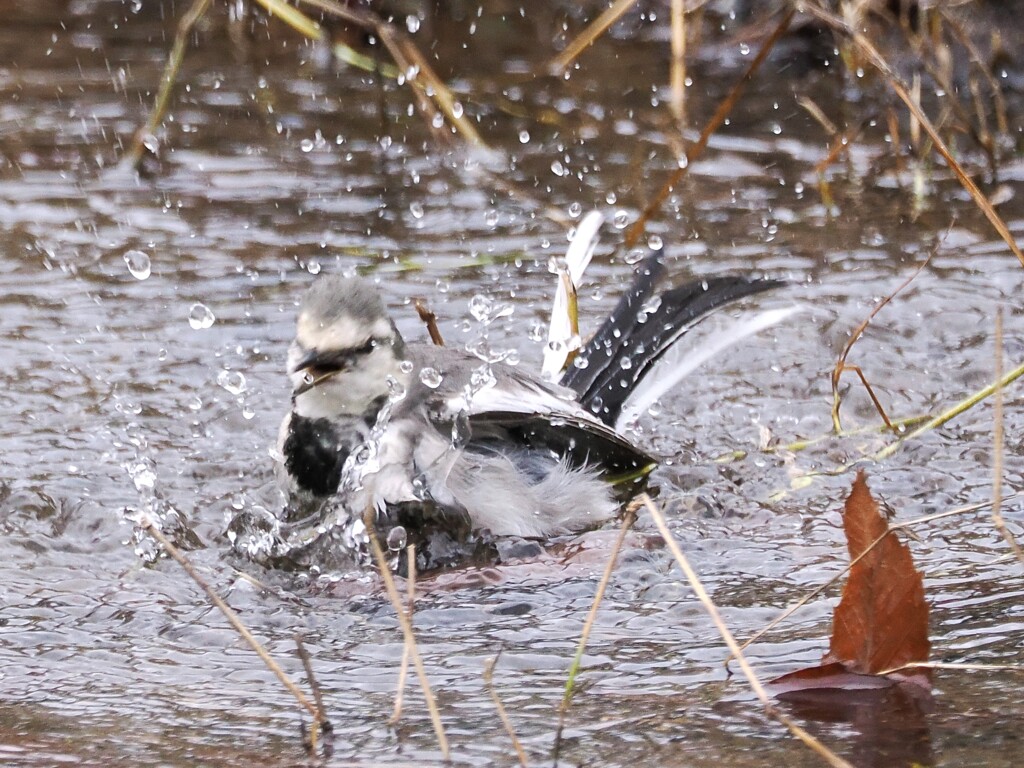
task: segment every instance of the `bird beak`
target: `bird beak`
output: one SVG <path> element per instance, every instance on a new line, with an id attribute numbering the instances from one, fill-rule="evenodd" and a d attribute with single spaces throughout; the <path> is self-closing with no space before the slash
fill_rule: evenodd
<path id="1" fill-rule="evenodd" d="M 300 359 L 292 369 L 291 373 L 297 373 L 306 370 L 316 364 L 320 355 L 316 349 L 311 349 Z"/>
<path id="2" fill-rule="evenodd" d="M 318 377 L 314 377 L 307 373 L 306 380 L 294 389 L 293 396 L 298 396 L 313 389 L 340 372 L 340 370 L 332 370 Z M 298 373 L 309 369 L 317 364 L 319 360 L 319 354 L 316 349 L 312 349 L 305 354 L 295 365 L 292 369 L 291 373 Z"/>

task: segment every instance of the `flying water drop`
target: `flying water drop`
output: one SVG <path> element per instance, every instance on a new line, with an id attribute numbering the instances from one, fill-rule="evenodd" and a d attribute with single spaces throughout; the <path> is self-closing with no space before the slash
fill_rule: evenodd
<path id="1" fill-rule="evenodd" d="M 188 318 L 189 323 L 192 328 L 198 330 L 211 328 L 215 321 L 215 315 L 207 306 L 201 303 L 197 302 L 190 307 Z"/>
<path id="2" fill-rule="evenodd" d="M 123 257 L 126 264 L 131 275 L 140 281 L 145 280 L 151 275 L 151 262 L 150 258 L 145 252 L 133 249 L 124 253 Z"/>
<path id="3" fill-rule="evenodd" d="M 441 373 L 435 369 L 430 367 L 426 367 L 421 370 L 419 376 L 422 383 L 426 386 L 432 389 L 436 388 L 441 384 L 443 377 Z"/>

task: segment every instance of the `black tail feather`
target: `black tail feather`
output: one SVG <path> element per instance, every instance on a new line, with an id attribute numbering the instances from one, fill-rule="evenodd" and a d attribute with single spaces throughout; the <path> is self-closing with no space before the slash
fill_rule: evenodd
<path id="1" fill-rule="evenodd" d="M 658 293 L 657 287 L 664 274 L 664 266 L 653 256 L 645 260 L 632 286 L 597 332 L 587 343 L 562 377 L 561 383 L 577 392 L 581 404 L 607 424 L 614 425 L 625 402 L 634 389 L 669 347 L 689 331 L 701 317 L 736 300 L 774 288 L 783 283 L 775 280 L 751 280 L 739 277 L 718 277 L 695 281 Z"/>

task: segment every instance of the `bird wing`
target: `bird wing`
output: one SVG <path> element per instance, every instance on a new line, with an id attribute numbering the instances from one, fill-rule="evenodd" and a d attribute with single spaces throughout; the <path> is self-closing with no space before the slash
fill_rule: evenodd
<path id="1" fill-rule="evenodd" d="M 416 401 L 421 397 L 426 401 L 430 421 L 442 434 L 451 430 L 453 442 L 469 450 L 530 449 L 549 451 L 572 465 L 594 467 L 611 482 L 630 480 L 648 474 L 658 462 L 627 439 L 580 406 L 573 390 L 539 381 L 505 365 L 491 366 L 493 379 L 474 391 L 465 387 L 472 371 L 482 365 L 480 360 L 467 354 L 433 348 L 428 355 L 422 355 L 420 362 L 440 373 L 440 385 L 411 394 Z"/>

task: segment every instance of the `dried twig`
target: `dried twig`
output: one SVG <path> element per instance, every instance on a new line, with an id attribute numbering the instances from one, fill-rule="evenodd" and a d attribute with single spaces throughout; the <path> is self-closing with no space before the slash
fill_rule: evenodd
<path id="1" fill-rule="evenodd" d="M 874 674 L 880 676 L 885 676 L 897 672 L 916 669 L 942 669 L 976 671 L 999 671 L 1024 672 L 1024 664 L 984 664 L 949 662 L 917 662 L 883 670 Z"/>
<path id="2" fill-rule="evenodd" d="M 833 399 L 832 418 L 834 433 L 839 434 L 842 430 L 839 414 L 841 399 L 839 392 L 839 382 L 843 371 L 852 369 L 860 371 L 859 367 L 846 365 L 846 360 L 853 346 L 861 336 L 874 317 L 906 287 L 915 279 L 928 264 L 938 248 L 932 250 L 911 275 L 892 292 L 880 301 L 851 334 L 841 353 L 833 369 L 831 377 L 831 383 Z M 894 432 L 898 433 L 891 423 L 861 372 L 861 378 L 884 421 Z"/>
<path id="3" fill-rule="evenodd" d="M 626 510 L 619 533 L 613 545 L 601 579 L 599 583 L 589 612 L 585 620 L 565 685 L 563 697 L 558 709 L 558 721 L 553 750 L 553 759 L 557 764 L 559 755 L 565 720 L 575 689 L 575 683 L 590 634 L 601 602 L 617 561 L 618 555 L 627 534 L 635 519 L 635 508 L 631 504 Z"/>
<path id="4" fill-rule="evenodd" d="M 993 441 L 993 483 L 991 515 L 996 529 L 1007 543 L 1020 562 L 1024 565 L 1024 552 L 1006 525 L 1001 512 L 1003 476 L 1004 425 L 1003 387 L 997 385 L 994 395 L 994 418 Z M 995 378 L 998 383 L 1002 379 L 1003 357 L 1003 307 L 998 306 L 995 321 Z"/>
<path id="5" fill-rule="evenodd" d="M 296 649 L 306 674 L 306 678 L 312 692 L 317 710 L 321 713 L 326 712 L 323 701 L 322 692 L 314 672 L 311 659 L 299 635 L 295 634 L 293 639 L 296 645 Z M 330 738 L 334 728 L 329 721 L 324 719 L 314 723 L 314 727 L 310 729 L 308 748 L 310 754 L 315 756 L 317 748 L 317 724 L 324 735 L 325 744 L 324 748 L 327 755 L 331 750 L 331 743 Z"/>
<path id="6" fill-rule="evenodd" d="M 405 689 L 411 652 L 411 645 L 406 641 L 403 647 L 403 653 L 399 671 L 393 714 L 389 720 L 389 724 L 393 725 L 397 724 L 401 717 Z M 407 610 L 410 617 L 412 616 L 415 599 L 416 570 L 415 555 L 415 544 L 409 544 L 407 548 L 407 568 L 408 572 L 407 581 Z"/>
<path id="7" fill-rule="evenodd" d="M 166 111 L 174 83 L 183 60 L 188 38 L 194 26 L 209 8 L 211 0 L 194 0 L 193 4 L 178 23 L 171 52 L 161 77 L 160 86 L 148 119 L 145 125 L 137 131 L 124 160 L 131 168 L 137 168 L 145 150 L 147 140 L 151 141 Z"/>
<path id="8" fill-rule="evenodd" d="M 415 299 L 414 306 L 421 321 L 425 324 L 432 343 L 436 346 L 444 347 L 444 342 L 443 337 L 437 324 L 437 316 L 422 299 Z"/>
<path id="9" fill-rule="evenodd" d="M 933 417 L 914 430 L 901 436 L 900 439 L 886 446 L 869 457 L 871 461 L 881 461 L 895 453 L 903 444 L 943 425 L 960 415 L 1024 375 L 1024 364 L 1008 372 L 998 380 L 957 403 L 945 411 Z"/>
<path id="10" fill-rule="evenodd" d="M 500 650 L 485 666 L 483 673 L 483 679 L 494 704 L 502 724 L 510 738 L 517 755 L 520 764 L 525 768 L 529 765 L 526 754 L 519 740 L 506 710 L 493 684 L 493 672 L 500 656 Z"/>
<path id="11" fill-rule="evenodd" d="M 788 716 L 775 707 L 750 664 L 743 655 L 732 634 L 722 619 L 695 572 L 690 565 L 671 532 L 660 509 L 656 506 L 647 494 L 643 493 L 640 497 L 653 519 L 667 546 L 728 647 L 737 660 L 752 690 L 763 705 L 767 714 L 781 723 L 794 735 L 831 765 L 852 768 L 850 764 L 838 756 L 812 735 L 792 721 Z"/>
<path id="12" fill-rule="evenodd" d="M 448 741 L 438 709 L 415 638 L 410 617 L 403 605 L 376 530 L 375 521 L 376 509 L 371 505 L 366 511 L 363 518 L 371 550 L 378 567 L 390 601 L 395 610 L 406 644 L 409 648 L 426 702 L 439 747 L 445 760 L 449 760 L 450 754 Z"/>
<path id="13" fill-rule="evenodd" d="M 671 98 L 671 108 L 674 116 L 681 125 L 685 124 L 686 110 L 686 46 L 687 42 L 686 13 L 684 0 L 671 0 L 671 52 L 672 56 L 670 74 Z"/>
<path id="14" fill-rule="evenodd" d="M 1018 245 L 1011 232 L 988 199 L 953 156 L 931 121 L 909 92 L 908 87 L 868 39 L 844 20 L 815 3 L 801 3 L 801 8 L 848 38 L 880 73 L 893 91 L 904 103 L 932 141 L 937 152 L 942 156 L 946 163 L 1020 263 L 1024 266 L 1024 253 Z"/>
<path id="15" fill-rule="evenodd" d="M 568 45 L 564 51 L 551 62 L 549 70 L 556 74 L 563 72 L 577 57 L 611 26 L 622 17 L 638 0 L 617 0 L 602 13 L 589 25 Z"/>

